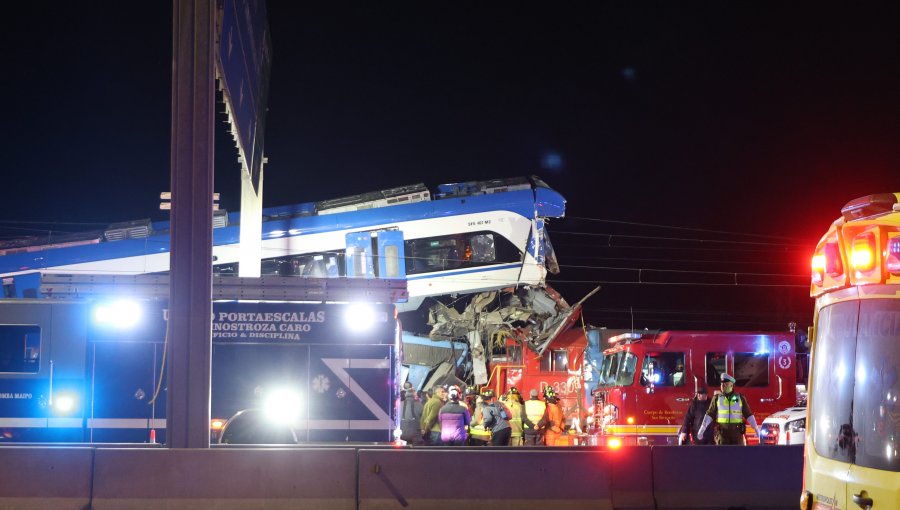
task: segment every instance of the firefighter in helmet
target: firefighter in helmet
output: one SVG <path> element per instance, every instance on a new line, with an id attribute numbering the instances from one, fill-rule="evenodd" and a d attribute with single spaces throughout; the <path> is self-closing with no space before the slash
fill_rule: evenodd
<path id="1" fill-rule="evenodd" d="M 562 434 L 565 422 L 562 410 L 559 404 L 559 398 L 554 390 L 550 387 L 546 385 L 544 395 L 546 404 L 547 416 L 547 421 L 545 434 L 545 442 L 547 446 L 555 446 L 558 439 Z"/>
<path id="2" fill-rule="evenodd" d="M 745 444 L 744 434 L 745 430 L 744 419 L 748 422 L 759 437 L 759 428 L 744 396 L 734 392 L 735 378 L 724 372 L 721 376 L 721 391 L 712 401 L 697 435 L 698 440 L 702 440 L 709 425 L 715 420 L 719 430 L 718 444 L 733 445 L 741 445 Z"/>

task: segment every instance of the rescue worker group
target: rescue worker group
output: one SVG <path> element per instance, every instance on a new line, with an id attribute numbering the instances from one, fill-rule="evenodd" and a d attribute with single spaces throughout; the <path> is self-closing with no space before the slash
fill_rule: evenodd
<path id="1" fill-rule="evenodd" d="M 551 387 L 545 387 L 541 399 L 537 389 L 531 390 L 527 401 L 514 386 L 498 399 L 491 388 L 477 394 L 469 388 L 464 393 L 459 386 L 435 386 L 430 394 L 424 392 L 418 393 L 407 383 L 404 390 L 401 408 L 401 440 L 410 445 L 439 446 L 556 446 L 565 428 L 565 421 L 559 398 Z M 699 388 L 686 413 L 678 435 L 678 444 L 712 445 L 746 445 L 744 419 L 759 437 L 759 428 L 744 396 L 734 392 L 735 379 L 731 375 L 721 374 L 721 391 L 717 391 L 709 402 L 706 387 Z"/>
<path id="2" fill-rule="evenodd" d="M 436 386 L 427 400 L 410 388 L 406 389 L 401 411 L 401 439 L 410 445 L 445 446 L 524 446 L 555 445 L 558 437 L 562 434 L 565 423 L 558 397 L 552 388 L 545 387 L 542 399 L 538 397 L 538 390 L 531 390 L 529 400 L 524 400 L 517 388 L 513 387 L 498 399 L 492 389 L 486 389 L 479 395 L 469 389 L 464 393 L 459 386 Z"/>

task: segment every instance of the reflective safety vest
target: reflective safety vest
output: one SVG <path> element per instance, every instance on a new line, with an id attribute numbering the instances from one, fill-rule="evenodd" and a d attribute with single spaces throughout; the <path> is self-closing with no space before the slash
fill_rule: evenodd
<path id="1" fill-rule="evenodd" d="M 546 408 L 546 403 L 543 401 L 535 399 L 525 401 L 525 413 L 528 419 L 536 426 L 542 417 Z"/>
<path id="2" fill-rule="evenodd" d="M 517 400 L 511 399 L 505 403 L 510 415 L 508 420 L 511 428 L 511 437 L 522 437 L 523 432 L 522 405 Z"/>
<path id="3" fill-rule="evenodd" d="M 717 398 L 717 423 L 726 424 L 738 424 L 743 423 L 742 406 L 742 400 L 739 394 L 733 393 L 729 395 L 720 394 Z"/>

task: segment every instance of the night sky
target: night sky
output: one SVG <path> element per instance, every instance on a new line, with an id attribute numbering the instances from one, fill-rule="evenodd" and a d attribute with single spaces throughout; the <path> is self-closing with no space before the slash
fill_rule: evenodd
<path id="1" fill-rule="evenodd" d="M 439 183 L 537 174 L 568 199 L 567 218 L 549 225 L 562 270 L 551 282 L 572 303 L 599 284 L 603 289 L 586 303 L 586 321 L 597 326 L 726 329 L 784 329 L 791 319 L 804 327 L 811 322 L 812 303 L 808 296 L 808 262 L 814 244 L 847 201 L 871 193 L 900 191 L 900 51 L 894 13 L 759 3 L 698 4 L 681 2 L 641 8 L 633 3 L 593 3 L 591 8 L 488 3 L 345 4 L 271 1 L 268 6 L 274 53 L 266 137 L 265 206 L 300 203 L 418 182 L 432 187 Z M 5 9 L 2 32 L 4 188 L 0 211 L 4 237 L 48 231 L 74 231 L 137 218 L 166 218 L 158 209 L 158 192 L 168 190 L 171 92 L 171 4 L 165 2 L 16 3 Z M 227 210 L 239 209 L 239 166 L 222 114 L 218 119 L 216 187 Z"/>

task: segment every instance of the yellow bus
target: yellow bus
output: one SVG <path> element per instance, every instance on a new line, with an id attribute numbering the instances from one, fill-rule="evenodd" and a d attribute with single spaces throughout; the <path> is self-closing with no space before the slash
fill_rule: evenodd
<path id="1" fill-rule="evenodd" d="M 810 379 L 809 414 L 805 452 L 803 487 L 799 505 L 802 510 L 873 508 L 877 510 L 900 509 L 900 329 L 900 193 L 866 196 L 852 201 L 842 208 L 842 213 L 819 242 L 812 260 L 811 296 L 816 299 L 815 316 L 810 337 L 813 341 Z"/>

